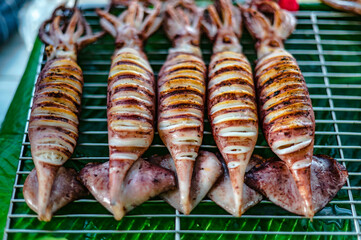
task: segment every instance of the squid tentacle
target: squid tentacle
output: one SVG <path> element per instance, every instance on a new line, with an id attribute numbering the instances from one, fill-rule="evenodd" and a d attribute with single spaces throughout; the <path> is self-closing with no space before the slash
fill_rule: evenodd
<path id="1" fill-rule="evenodd" d="M 146 3 L 142 4 L 138 1 L 120 1 L 124 4 L 128 5 L 128 9 L 124 11 L 117 17 L 103 10 L 97 9 L 96 12 L 101 18 L 100 22 L 102 27 L 111 35 L 116 38 L 116 44 L 118 48 L 126 47 L 135 47 L 139 49 L 142 49 L 143 40 L 152 34 L 160 25 L 161 21 L 153 21 L 156 19 L 161 19 L 163 18 L 158 16 L 161 15 L 161 3 L 158 1 L 148 1 L 147 3 L 153 5 L 153 9 L 147 6 L 146 7 Z M 115 5 L 118 1 L 114 1 L 111 5 Z"/>
<path id="2" fill-rule="evenodd" d="M 208 7 L 205 12 L 205 17 L 202 21 L 202 26 L 210 40 L 214 42 L 213 53 L 224 51 L 228 50 L 241 53 L 242 49 L 238 39 L 241 37 L 241 31 L 242 21 L 241 14 L 238 8 L 232 5 L 232 3 L 226 0 L 218 0 L 215 4 Z"/>
<path id="3" fill-rule="evenodd" d="M 93 34 L 88 23 L 86 22 L 79 9 L 75 8 L 67 8 L 63 5 L 62 5 L 55 9 L 50 19 L 45 21 L 40 27 L 39 31 L 39 35 L 40 39 L 49 45 L 47 49 L 48 59 L 59 57 L 69 57 L 76 59 L 77 52 L 86 45 L 91 43 L 95 41 L 104 34 L 102 32 L 95 34 Z M 67 15 L 72 15 L 69 21 Z"/>
<path id="4" fill-rule="evenodd" d="M 259 58 L 264 55 L 268 52 L 274 49 L 284 48 L 284 40 L 292 33 L 295 28 L 296 24 L 296 18 L 289 12 L 280 8 L 277 3 L 270 1 L 254 1 L 248 9 L 240 5 L 238 5 L 242 12 L 246 23 L 246 27 L 253 37 L 257 40 L 256 46 L 258 53 Z M 273 14 L 273 24 L 263 13 Z"/>

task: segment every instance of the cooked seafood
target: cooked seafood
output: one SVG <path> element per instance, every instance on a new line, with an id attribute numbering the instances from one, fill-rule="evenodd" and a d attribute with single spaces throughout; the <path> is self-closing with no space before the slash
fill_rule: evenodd
<path id="1" fill-rule="evenodd" d="M 257 40 L 256 46 L 258 59 L 255 69 L 255 79 L 258 93 L 260 113 L 264 135 L 273 152 L 277 154 L 279 158 L 285 162 L 290 170 L 295 181 L 300 195 L 303 200 L 303 214 L 308 217 L 312 217 L 314 213 L 312 202 L 312 194 L 310 180 L 310 168 L 313 154 L 313 150 L 315 130 L 315 119 L 309 94 L 305 81 L 294 57 L 284 49 L 283 41 L 291 34 L 295 27 L 296 21 L 293 15 L 286 11 L 279 8 L 275 2 L 263 1 L 253 5 L 249 8 L 243 8 L 243 13 L 247 27 L 252 36 Z M 273 24 L 262 12 L 269 14 L 273 14 Z"/>
<path id="2" fill-rule="evenodd" d="M 262 195 L 257 192 L 243 183 L 242 190 L 243 188 L 241 200 L 243 201 L 239 204 L 235 204 L 235 198 L 225 196 L 232 196 L 234 193 L 232 186 L 230 175 L 226 164 L 224 160 L 221 155 L 217 155 L 223 165 L 224 173 L 222 177 L 220 177 L 208 194 L 208 197 L 224 209 L 231 214 L 235 216 L 240 216 L 250 208 L 254 206 L 259 203 L 263 199 Z M 253 155 L 248 163 L 247 167 L 245 171 L 247 172 L 255 166 L 260 164 L 266 161 L 261 157 L 257 155 Z"/>
<path id="3" fill-rule="evenodd" d="M 175 181 L 175 177 L 173 172 L 150 163 L 140 158 L 133 163 L 121 184 L 122 186 L 123 205 L 122 206 L 125 213 L 130 211 L 150 198 L 156 196 L 162 192 L 174 189 L 176 185 Z M 115 215 L 113 205 L 111 204 L 109 179 L 110 181 L 109 169 L 110 161 L 102 164 L 96 163 L 91 163 L 85 166 L 80 172 L 79 176 L 84 185 L 85 185 L 96 199 L 107 209 Z"/>
<path id="4" fill-rule="evenodd" d="M 200 151 L 198 156 L 195 162 L 193 173 L 191 181 L 190 194 L 190 211 L 192 211 L 206 195 L 219 177 L 222 173 L 222 168 L 220 163 L 217 158 L 213 153 L 205 151 Z M 160 195 L 163 199 L 180 212 L 184 213 L 183 205 L 181 205 L 180 196 L 180 189 L 174 189 L 176 190 L 165 192 Z M 176 172 L 176 169 L 174 161 L 170 154 L 165 156 L 154 156 L 149 159 L 149 161 L 160 166 L 173 171 Z"/>
<path id="5" fill-rule="evenodd" d="M 230 182 L 233 190 L 230 196 L 234 196 L 232 202 L 235 216 L 240 216 L 245 208 L 242 205 L 244 176 L 247 165 L 250 159 L 256 143 L 258 135 L 258 121 L 253 78 L 250 64 L 247 59 L 242 53 L 242 48 L 238 40 L 241 34 L 241 14 L 237 8 L 233 6 L 230 0 L 218 0 L 216 4 L 208 7 L 208 16 L 202 23 L 207 34 L 213 43 L 213 53 L 208 71 L 208 114 L 214 138 L 219 149 L 227 165 L 226 169 L 229 173 Z M 217 12 L 217 9 L 222 12 Z"/>
<path id="6" fill-rule="evenodd" d="M 107 103 L 109 154 L 109 190 L 110 204 L 115 218 L 119 220 L 125 215 L 125 205 L 127 200 L 123 188 L 123 182 L 129 169 L 138 158 L 148 149 L 152 142 L 154 134 L 155 90 L 154 73 L 143 51 L 143 41 L 149 37 L 159 26 L 162 18 L 158 16 L 160 12 L 161 5 L 159 1 L 144 2 L 130 1 L 127 10 L 123 11 L 118 18 L 98 8 L 97 12 L 101 19 L 100 23 L 103 28 L 115 38 L 116 49 L 112 58 L 112 64 L 108 79 L 108 94 Z"/>
<path id="7" fill-rule="evenodd" d="M 56 203 L 63 201 L 54 198 L 62 195 L 55 195 L 54 187 L 59 188 L 64 187 L 63 191 L 73 191 L 65 183 L 57 182 L 64 177 L 68 176 L 67 170 L 59 170 L 60 166 L 66 162 L 73 153 L 78 137 L 79 112 L 80 108 L 83 83 L 82 71 L 76 62 L 77 58 L 77 52 L 84 46 L 94 41 L 103 34 L 99 33 L 94 35 L 78 9 L 70 9 L 60 6 L 54 12 L 51 18 L 43 23 L 39 31 L 39 36 L 42 41 L 47 44 L 46 50 L 48 57 L 48 61 L 41 72 L 37 81 L 29 124 L 29 136 L 32 155 L 36 170 L 37 178 L 30 174 L 24 186 L 24 194 L 27 204 L 38 213 L 39 220 L 50 221 L 53 210 L 58 208 Z M 68 13 L 72 14 L 71 20 L 67 19 Z M 38 194 L 25 194 L 26 191 Z M 37 179 L 38 183 L 32 183 Z"/>
<path id="8" fill-rule="evenodd" d="M 202 12 L 192 1 L 182 0 L 167 3 L 166 8 L 165 31 L 168 36 L 173 42 L 173 48 L 170 49 L 168 57 L 159 74 L 158 87 L 158 99 L 159 103 L 158 114 L 158 131 L 161 138 L 171 154 L 175 164 L 182 208 L 185 214 L 189 214 L 191 207 L 190 195 L 191 181 L 193 169 L 203 137 L 203 132 L 205 89 L 205 82 L 206 68 L 202 58 L 201 51 L 199 47 L 200 29 L 200 23 Z"/>
<path id="9" fill-rule="evenodd" d="M 89 193 L 85 187 L 77 180 L 78 173 L 73 169 L 68 169 L 62 166 L 60 166 L 55 174 L 55 178 L 49 196 L 49 205 L 48 205 L 50 213 L 52 214 L 64 206 L 73 201 L 79 199 L 88 195 Z M 35 212 L 39 212 L 38 200 L 39 194 L 38 196 L 39 184 L 36 169 L 33 169 L 30 173 L 26 180 L 24 184 L 24 188 L 23 193 L 27 203 L 30 208 Z"/>
<path id="10" fill-rule="evenodd" d="M 361 0 L 320 0 L 324 3 L 335 9 L 343 11 L 351 12 L 361 15 Z"/>
<path id="11" fill-rule="evenodd" d="M 304 213 L 302 200 L 300 201 L 301 197 L 294 179 L 289 169 L 283 161 L 273 158 L 247 172 L 246 175 L 245 181 L 247 185 L 261 193 L 271 201 L 277 205 L 295 214 L 303 215 Z M 346 168 L 334 159 L 324 155 L 314 155 L 311 167 L 311 184 L 313 211 L 313 215 L 326 206 L 328 202 L 334 198 L 337 193 L 346 182 L 348 175 Z"/>

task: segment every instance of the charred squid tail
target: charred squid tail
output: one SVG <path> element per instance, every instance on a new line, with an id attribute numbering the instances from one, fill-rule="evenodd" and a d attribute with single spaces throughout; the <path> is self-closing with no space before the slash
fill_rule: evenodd
<path id="1" fill-rule="evenodd" d="M 314 215 L 314 210 L 312 200 L 311 179 L 311 169 L 310 164 L 311 166 L 312 156 L 310 160 L 302 160 L 295 163 L 293 165 L 290 169 L 292 175 L 296 183 L 296 185 L 301 196 L 303 200 L 303 210 L 304 216 L 305 216 L 312 219 Z"/>
<path id="2" fill-rule="evenodd" d="M 39 161 L 35 161 L 35 165 L 37 173 L 38 183 L 38 201 L 37 205 L 38 211 L 38 219 L 41 221 L 50 221 L 52 217 L 52 207 L 50 203 L 50 200 L 52 189 L 55 179 L 57 172 L 60 166 L 53 165 L 43 162 Z"/>
<path id="3" fill-rule="evenodd" d="M 242 214 L 243 192 L 243 188 L 245 172 L 247 164 L 248 161 L 243 161 L 237 166 L 233 167 L 228 164 L 228 169 L 233 190 L 233 195 L 235 202 L 235 216 L 240 217 Z"/>
<path id="4" fill-rule="evenodd" d="M 113 208 L 115 217 L 119 215 L 120 216 L 124 216 L 121 214 L 125 214 L 125 213 L 123 209 L 122 202 L 123 183 L 129 169 L 135 161 L 129 159 L 123 160 L 115 159 L 117 160 L 110 160 L 109 167 L 109 188 L 110 200 L 110 204 Z"/>
<path id="5" fill-rule="evenodd" d="M 192 177 L 194 162 L 196 161 L 192 160 L 176 160 L 175 163 L 177 173 L 178 181 L 178 185 L 180 193 L 180 202 L 183 209 L 185 215 L 189 215 L 192 209 L 190 196 L 191 186 Z"/>

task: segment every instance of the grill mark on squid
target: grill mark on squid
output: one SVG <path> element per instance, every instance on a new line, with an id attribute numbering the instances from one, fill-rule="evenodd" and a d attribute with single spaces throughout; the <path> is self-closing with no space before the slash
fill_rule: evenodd
<path id="1" fill-rule="evenodd" d="M 239 78 L 238 77 L 234 77 L 234 78 L 231 77 L 227 79 L 219 82 L 211 87 L 210 90 L 213 91 L 223 86 L 241 85 L 245 85 L 249 87 L 254 89 L 254 86 L 247 81 Z M 218 76 L 213 76 L 216 77 Z"/>
<path id="2" fill-rule="evenodd" d="M 188 70 L 201 73 L 202 75 L 202 69 L 196 65 L 194 64 L 190 65 L 186 63 L 188 62 L 183 62 L 184 65 L 182 65 L 179 63 L 177 63 L 177 65 L 172 67 L 168 67 L 171 69 L 165 69 L 163 73 L 164 74 L 168 74 L 170 75 L 176 72 L 182 71 L 184 70 Z M 178 66 L 179 65 L 181 66 Z"/>
<path id="3" fill-rule="evenodd" d="M 214 96 L 212 99 L 209 99 L 209 103 L 212 107 L 213 106 L 223 101 L 230 100 L 240 100 L 255 101 L 255 95 L 248 94 L 244 92 L 231 92 L 233 93 L 228 92 L 221 95 Z"/>
<path id="4" fill-rule="evenodd" d="M 67 123 L 74 126 L 77 126 L 77 124 L 71 120 L 67 118 L 64 117 L 54 116 L 51 114 L 49 115 L 44 115 L 36 116 L 32 116 L 31 120 L 34 122 L 38 120 L 50 120 L 62 122 Z"/>
<path id="5" fill-rule="evenodd" d="M 232 52 L 223 51 L 213 55 L 211 61 L 209 69 L 209 84 L 208 88 L 209 92 L 209 113 L 212 129 L 217 145 L 228 163 L 233 158 L 228 155 L 235 155 L 239 154 L 237 151 L 233 153 L 225 150 L 227 147 L 242 148 L 248 148 L 249 156 L 252 151 L 256 140 L 257 134 L 253 134 L 253 130 L 257 130 L 258 119 L 257 121 L 257 110 L 255 100 L 255 93 L 250 65 L 243 55 Z M 230 86 L 228 87 L 239 86 L 233 89 L 215 92 L 225 86 Z M 232 76 L 236 73 L 241 73 L 242 78 Z M 212 74 L 212 69 L 216 69 L 220 64 L 222 66 Z M 217 80 L 222 73 L 223 79 Z M 234 117 L 230 117 L 230 114 L 235 114 Z M 225 119 L 221 121 L 219 120 L 224 116 Z M 251 136 L 246 136 L 248 131 Z M 216 80 L 218 83 L 211 83 Z M 229 74 L 229 78 L 225 77 Z M 252 92 L 248 91 L 252 88 Z"/>
<path id="6" fill-rule="evenodd" d="M 48 79 L 52 80 L 52 77 L 57 77 L 61 79 L 69 79 L 78 82 L 82 85 L 84 83 L 77 77 L 76 72 L 72 73 L 70 73 L 66 70 L 65 69 L 57 68 L 60 70 L 56 71 L 48 71 L 48 72 L 44 74 L 44 78 L 42 79 Z M 64 72 L 59 72 L 61 71 L 66 71 Z"/>
<path id="7" fill-rule="evenodd" d="M 179 150 L 183 156 L 189 156 L 188 160 L 192 160 L 190 156 L 196 156 L 201 142 L 185 144 L 187 136 L 193 139 L 194 135 L 202 138 L 204 102 L 205 92 L 205 76 L 206 70 L 202 59 L 194 54 L 178 52 L 169 55 L 159 74 L 158 89 L 163 88 L 159 93 L 159 117 L 158 124 L 164 124 L 165 128 L 159 126 L 159 131 L 162 139 L 172 153 L 172 148 L 178 148 L 184 150 Z M 182 143 L 172 136 L 178 133 L 186 133 L 185 138 Z M 180 124 L 181 119 L 187 120 L 184 125 Z M 174 154 L 173 158 L 177 161 L 178 159 Z M 171 122 L 177 120 L 176 124 Z"/>
<path id="8" fill-rule="evenodd" d="M 110 156 L 110 161 L 115 160 L 119 160 L 119 155 L 129 157 L 124 161 L 135 160 L 141 156 L 148 148 L 153 138 L 154 130 L 148 127 L 153 125 L 154 121 L 153 117 L 155 96 L 154 91 L 154 78 L 150 68 L 147 64 L 147 60 L 143 57 L 141 53 L 134 49 L 129 50 L 124 48 L 113 56 L 113 60 L 108 81 L 108 118 L 109 142 L 114 142 L 109 146 Z M 130 93 L 120 99 L 115 95 L 122 92 Z M 148 142 L 143 146 L 138 146 L 136 141 Z M 139 98 L 135 99 L 131 96 L 131 92 L 137 93 Z M 122 138 L 130 142 L 124 142 L 119 145 L 117 141 Z M 133 66 L 132 71 L 124 70 L 128 66 Z M 118 65 L 124 69 L 118 69 L 114 72 Z M 136 81 L 140 83 L 137 84 L 131 81 Z M 130 111 L 133 107 L 135 111 Z M 127 108 L 130 112 L 125 112 Z"/>
<path id="9" fill-rule="evenodd" d="M 73 108 L 70 107 L 64 104 L 63 104 L 56 102 L 44 101 L 40 101 L 42 102 L 34 103 L 33 104 L 34 109 L 36 108 L 53 107 L 70 111 L 77 115 L 78 113 L 78 111 L 74 111 Z"/>
<path id="10" fill-rule="evenodd" d="M 150 119 L 136 114 L 128 113 L 127 114 L 123 113 L 119 114 L 120 115 L 113 113 L 115 114 L 110 114 L 111 122 L 113 121 L 126 120 L 136 120 L 140 122 L 147 122 L 151 124 L 153 123 L 153 120 Z M 115 131 L 114 129 L 113 131 Z"/>
<path id="11" fill-rule="evenodd" d="M 42 102 L 40 100 L 43 98 L 47 98 L 54 99 L 55 102 L 57 98 L 58 99 L 65 99 L 69 101 L 78 109 L 79 109 L 80 105 L 81 104 L 77 103 L 75 99 L 66 93 L 59 90 L 58 92 L 43 92 L 40 94 L 39 95 L 35 94 L 34 98 L 34 102 L 38 101 L 39 99 L 40 103 L 39 104 Z"/>
<path id="12" fill-rule="evenodd" d="M 68 138 L 76 139 L 78 136 L 78 134 L 77 134 L 72 131 L 65 129 L 61 127 L 54 126 L 50 126 L 42 127 L 38 126 L 36 129 L 36 131 L 43 131 L 47 129 L 51 130 L 52 129 L 64 134 L 68 136 L 70 137 Z"/>
<path id="13" fill-rule="evenodd" d="M 132 91 L 137 92 L 142 94 L 149 99 L 153 99 L 154 98 L 154 94 L 147 88 L 143 86 L 137 86 L 124 84 L 123 86 L 119 86 L 115 87 L 112 89 L 110 89 L 111 93 L 111 95 L 115 95 L 117 93 L 124 91 Z"/>
<path id="14" fill-rule="evenodd" d="M 54 87 L 60 87 L 64 89 L 68 89 L 69 91 L 74 93 L 80 96 L 81 94 L 81 93 L 75 86 L 68 84 L 70 83 L 58 82 L 46 82 L 48 83 L 40 84 L 39 83 L 38 89 L 39 91 L 45 88 Z"/>
<path id="15" fill-rule="evenodd" d="M 283 56 L 266 56 L 259 60 L 256 73 L 256 79 L 259 79 L 266 75 L 270 79 L 266 79 L 262 84 L 258 83 L 259 98 L 261 109 L 261 119 L 269 119 L 262 124 L 268 141 L 271 147 L 277 153 L 278 149 L 272 146 L 278 142 L 277 134 L 281 133 L 289 136 L 290 141 L 295 138 L 304 136 L 305 141 L 312 138 L 314 130 L 314 116 L 311 102 L 306 84 L 304 79 L 295 60 L 284 50 L 278 50 Z M 289 120 L 285 126 L 285 119 L 296 119 L 301 118 L 302 124 L 296 124 Z M 282 71 L 271 74 L 267 73 L 273 69 L 281 69 Z M 274 115 L 275 110 L 281 114 L 277 118 Z M 295 150 L 290 150 L 290 154 L 300 150 L 296 147 Z M 270 66 L 264 69 L 262 67 L 266 64 Z M 301 148 L 303 149 L 308 148 L 309 144 Z M 287 60 L 287 64 L 283 63 Z M 298 132 L 294 129 L 299 129 Z M 303 134 L 300 129 L 303 129 Z"/>
<path id="16" fill-rule="evenodd" d="M 180 113 L 182 114 L 176 115 L 175 115 L 167 117 L 163 117 L 163 120 L 169 120 L 181 118 L 185 118 L 189 119 L 190 118 L 200 121 L 202 121 L 202 118 L 195 116 L 192 114 Z"/>
<path id="17" fill-rule="evenodd" d="M 166 92 L 161 94 L 160 96 L 160 100 L 162 100 L 162 101 L 169 97 L 178 95 L 182 95 L 186 97 L 188 96 L 186 95 L 195 95 L 200 97 L 202 98 L 205 96 L 201 92 L 193 90 L 194 89 L 189 89 L 182 87 L 181 87 L 177 89 L 170 89 Z"/>
<path id="18" fill-rule="evenodd" d="M 303 82 L 302 75 L 299 73 L 295 73 L 294 71 L 290 71 L 284 70 L 286 71 L 281 71 L 269 76 L 267 80 L 262 83 L 258 84 L 258 86 L 264 89 L 265 88 L 270 85 L 277 85 L 279 81 L 280 82 L 282 81 L 293 82 Z"/>
<path id="19" fill-rule="evenodd" d="M 112 64 L 112 68 L 113 68 L 120 65 L 130 65 L 138 67 L 146 72 L 148 72 L 146 73 L 151 76 L 154 74 L 148 70 L 150 69 L 148 69 L 142 65 L 140 63 L 133 60 L 127 59 L 122 59 L 124 60 L 119 60 Z"/>
<path id="20" fill-rule="evenodd" d="M 190 103 L 173 103 L 166 106 L 163 106 L 162 109 L 164 111 L 172 109 L 179 109 L 183 108 L 184 109 L 191 108 L 196 109 L 202 111 L 204 107 L 203 104 L 197 104 L 193 102 L 188 102 Z"/>
<path id="21" fill-rule="evenodd" d="M 244 63 L 247 64 L 247 62 L 245 61 L 243 61 L 236 57 L 225 57 L 221 56 L 224 54 L 221 52 L 219 53 L 217 53 L 212 56 L 214 58 L 219 58 L 218 60 L 212 61 L 212 64 L 211 62 L 210 68 L 214 68 L 217 65 L 222 63 L 226 61 L 232 61 L 240 63 Z"/>
<path id="22" fill-rule="evenodd" d="M 33 157 L 51 164 L 60 165 L 66 161 L 72 154 L 74 150 L 78 136 L 78 116 L 80 109 L 81 92 L 78 88 L 83 85 L 82 73 L 81 70 L 73 60 L 67 59 L 54 59 L 47 63 L 39 76 L 36 86 L 33 103 L 31 116 L 29 124 L 29 136 L 32 147 L 32 151 Z M 54 158 L 46 159 L 42 159 L 43 154 L 53 154 Z M 68 73 L 70 69 L 73 73 Z M 60 79 L 64 79 L 63 83 Z"/>
<path id="23" fill-rule="evenodd" d="M 112 78 L 107 80 L 109 81 L 108 84 L 110 85 L 119 80 L 128 79 L 135 79 L 141 81 L 142 81 L 149 84 L 149 85 L 153 85 L 154 84 L 152 80 L 144 78 L 142 75 L 138 74 L 134 73 L 136 72 L 130 72 L 128 71 L 126 72 L 112 76 Z"/>
<path id="24" fill-rule="evenodd" d="M 241 71 L 245 73 L 251 77 L 252 75 L 252 73 L 250 73 L 246 70 L 248 69 L 242 66 L 238 66 L 240 65 L 236 64 L 232 66 L 226 66 L 222 67 L 211 75 L 211 76 L 208 77 L 212 78 L 213 78 L 213 77 L 225 72 L 236 71 Z"/>

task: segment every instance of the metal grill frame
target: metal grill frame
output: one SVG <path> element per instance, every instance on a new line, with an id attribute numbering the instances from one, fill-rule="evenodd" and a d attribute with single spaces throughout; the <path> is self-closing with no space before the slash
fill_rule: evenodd
<path id="1" fill-rule="evenodd" d="M 299 23 L 312 25 L 312 30 L 298 30 L 294 33 L 315 35 L 313 40 L 295 39 L 287 40 L 286 43 L 303 44 L 311 44 L 316 46 L 318 50 L 290 50 L 290 54 L 308 54 L 318 56 L 319 61 L 298 61 L 300 66 L 310 64 L 321 67 L 322 72 L 303 72 L 307 82 L 307 77 L 319 77 L 323 78 L 324 83 L 316 84 L 307 84 L 308 88 L 318 88 L 325 89 L 327 95 L 311 95 L 311 99 L 322 99 L 327 100 L 329 106 L 315 106 L 314 111 L 326 111 L 331 113 L 332 120 L 316 119 L 316 123 L 332 124 L 334 131 L 316 131 L 316 135 L 325 135 L 336 136 L 337 145 L 315 145 L 315 149 L 322 148 L 337 149 L 341 158 L 337 158 L 345 167 L 347 162 L 361 162 L 361 156 L 357 158 L 345 158 L 344 149 L 361 149 L 361 145 L 343 145 L 341 136 L 361 136 L 361 130 L 357 132 L 339 131 L 339 124 L 352 124 L 361 125 L 361 120 L 339 120 L 336 113 L 340 111 L 361 112 L 361 108 L 335 107 L 334 100 L 361 100 L 361 96 L 339 95 L 333 95 L 333 89 L 345 89 L 350 88 L 361 89 L 361 80 L 354 84 L 331 84 L 328 77 L 361 78 L 361 73 L 328 73 L 327 66 L 361 66 L 361 62 L 345 61 L 341 62 L 325 60 L 325 56 L 330 55 L 354 56 L 361 55 L 361 51 L 348 51 L 324 50 L 324 45 L 341 45 L 348 44 L 361 45 L 361 41 L 337 40 L 323 40 L 322 36 L 326 34 L 339 35 L 347 34 L 352 35 L 361 35 L 361 31 L 341 30 L 320 30 L 319 24 L 361 25 L 361 22 L 342 20 L 345 16 L 354 16 L 346 13 L 317 11 L 299 11 L 295 16 L 307 18 L 299 20 Z M 229 234 L 278 235 L 303 236 L 348 236 L 361 239 L 361 233 L 360 228 L 361 216 L 357 214 L 356 205 L 361 204 L 361 200 L 354 200 L 353 190 L 361 190 L 361 186 L 351 186 L 349 178 L 343 189 L 347 190 L 349 200 L 332 200 L 332 204 L 350 204 L 352 216 L 316 215 L 313 219 L 349 219 L 353 221 L 353 231 L 346 232 L 320 231 L 311 232 L 261 231 L 221 231 L 191 230 L 181 229 L 181 222 L 183 218 L 191 217 L 208 218 L 230 218 L 230 215 L 193 214 L 186 216 L 175 210 L 174 214 L 157 214 L 158 217 L 169 218 L 169 221 L 174 221 L 175 230 L 69 230 L 57 230 L 15 229 L 11 228 L 11 221 L 15 218 L 36 218 L 35 214 L 14 214 L 14 204 L 26 201 L 16 197 L 17 192 L 22 190 L 23 185 L 19 183 L 20 176 L 29 174 L 29 171 L 22 170 L 22 162 L 33 158 L 24 155 L 24 149 L 31 144 L 28 141 L 28 124 L 32 102 L 31 100 L 25 127 L 18 167 L 17 168 L 13 192 L 9 209 L 7 221 L 4 233 L 4 239 L 8 239 L 10 233 L 52 233 L 67 234 L 100 233 L 118 234 L 125 233 L 173 233 L 176 240 L 181 239 L 181 235 L 185 233 Z M 243 218 L 267 218 L 300 219 L 304 217 L 291 215 L 250 215 L 246 212 Z M 54 218 L 61 217 L 75 218 L 83 217 L 111 218 L 112 214 L 77 214 L 59 215 L 55 214 Z M 73 160 L 83 160 L 92 161 L 107 160 L 107 157 L 100 157 L 89 156 L 85 157 L 74 157 Z M 42 53 L 38 61 L 37 74 L 33 82 L 35 82 L 45 61 Z M 85 94 L 82 98 L 97 99 L 104 99 L 107 95 L 97 94 Z M 102 65 L 110 65 L 110 61 L 83 61 L 83 64 Z M 78 146 L 107 146 L 107 143 L 100 143 L 80 142 Z M 89 71 L 84 71 L 85 79 L 87 74 L 98 75 L 108 75 L 108 71 Z M 85 83 L 84 87 L 107 87 L 106 83 Z M 106 122 L 106 118 L 86 118 L 81 121 L 90 122 Z M 107 134 L 107 131 L 84 131 L 79 134 L 98 135 L 96 134 Z M 107 106 L 83 106 L 83 109 L 104 110 Z M 152 217 L 153 215 L 129 215 L 125 217 L 135 218 Z M 349 170 L 349 175 L 361 178 L 361 173 Z M 97 202 L 92 199 L 81 199 L 76 202 Z M 202 148 L 216 148 L 215 145 L 203 144 Z M 160 144 L 153 144 L 152 148 L 165 148 Z M 151 65 L 163 63 L 150 59 Z M 320 19 L 318 18 L 327 16 L 336 20 Z M 83 7 L 83 9 L 95 8 L 93 5 Z M 257 149 L 269 147 L 257 145 Z M 156 204 L 162 200 L 150 200 Z M 204 132 L 205 136 L 212 133 L 208 131 Z M 168 54 L 160 50 L 158 54 Z M 110 54 L 105 51 L 97 54 Z M 40 51 L 44 53 L 44 45 Z M 211 200 L 203 200 L 204 204 Z M 270 201 L 263 200 L 264 204 Z M 86 16 L 90 16 L 89 11 Z"/>

